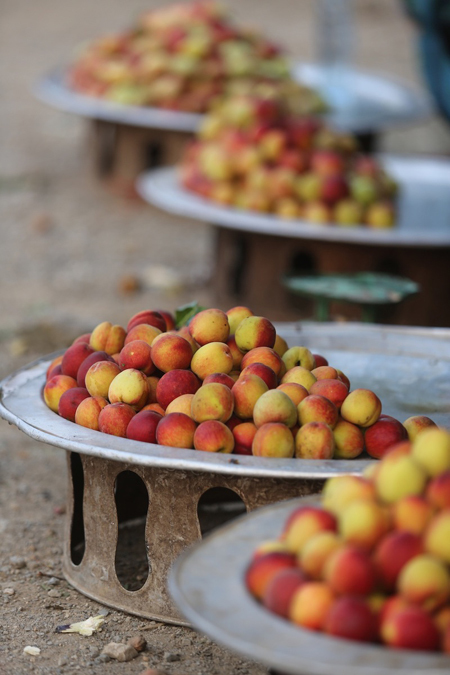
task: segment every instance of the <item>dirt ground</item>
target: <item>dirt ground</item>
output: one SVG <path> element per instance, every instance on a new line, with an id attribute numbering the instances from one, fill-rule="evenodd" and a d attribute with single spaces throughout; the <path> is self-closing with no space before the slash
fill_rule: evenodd
<path id="1" fill-rule="evenodd" d="M 194 298 L 207 305 L 215 303 L 207 281 L 214 272 L 212 233 L 206 224 L 173 218 L 148 206 L 113 196 L 94 180 L 88 163 L 87 122 L 37 103 L 30 89 L 41 73 L 68 60 L 79 42 L 128 24 L 134 15 L 158 3 L 154 0 L 106 0 L 69 2 L 65 0 L 2 0 L 0 29 L 1 127 L 0 211 L 2 232 L 0 246 L 0 377 L 36 358 L 68 345 L 74 338 L 104 320 L 124 324 L 133 313 L 146 308 L 174 308 Z M 109 610 L 79 594 L 66 583 L 61 572 L 66 475 L 64 452 L 33 440 L 0 419 L 0 674 L 10 675 L 138 674 L 151 666 L 172 675 L 264 674 L 265 667 L 244 661 L 189 629 L 172 627 Z M 415 29 L 404 17 L 396 0 L 355 0 L 356 58 L 360 65 L 420 83 L 415 57 Z M 314 0 L 269 2 L 233 0 L 227 3 L 241 20 L 264 29 L 300 59 L 314 59 Z M 413 128 L 392 130 L 383 137 L 383 148 L 392 151 L 449 153 L 450 133 L 440 120 L 433 118 Z M 134 660 L 124 663 L 108 659 L 100 652 L 109 641 L 124 642 L 137 635 L 144 635 L 148 647 Z M 56 626 L 102 613 L 106 614 L 102 629 L 90 637 L 55 633 Z M 28 645 L 40 647 L 38 657 L 23 653 Z M 138 282 L 138 291 L 127 291 L 130 279 Z"/>

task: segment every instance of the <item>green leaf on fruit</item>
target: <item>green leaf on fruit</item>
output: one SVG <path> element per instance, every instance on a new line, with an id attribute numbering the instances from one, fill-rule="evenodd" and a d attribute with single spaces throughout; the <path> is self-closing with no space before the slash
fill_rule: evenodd
<path id="1" fill-rule="evenodd" d="M 175 320 L 176 328 L 178 329 L 185 325 L 188 325 L 191 319 L 197 314 L 206 308 L 202 306 L 196 301 L 181 306 L 175 310 Z"/>

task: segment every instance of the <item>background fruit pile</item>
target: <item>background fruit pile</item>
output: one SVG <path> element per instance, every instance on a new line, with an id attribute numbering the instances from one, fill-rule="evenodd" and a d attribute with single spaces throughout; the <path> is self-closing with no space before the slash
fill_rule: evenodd
<path id="1" fill-rule="evenodd" d="M 341 226 L 366 225 L 372 227 L 384 228 L 394 226 L 396 218 L 395 202 L 397 186 L 373 157 L 360 155 L 355 138 L 350 135 L 331 130 L 317 117 L 297 116 L 289 99 L 248 95 L 241 95 L 229 98 L 207 116 L 199 132 L 198 139 L 188 147 L 183 158 L 180 174 L 181 182 L 186 188 L 221 204 L 261 212 L 273 213 L 282 218 L 301 219 L 314 223 L 335 223 Z"/>
<path id="2" fill-rule="evenodd" d="M 324 103 L 316 92 L 290 79 L 287 59 L 278 47 L 260 35 L 234 26 L 218 3 L 206 1 L 176 4 L 143 14 L 131 30 L 101 38 L 86 47 L 70 69 L 69 80 L 71 87 L 83 93 L 125 104 L 154 106 L 181 111 L 202 113 L 208 110 L 212 102 L 230 94 L 254 91 L 269 93 L 288 93 L 295 96 L 299 112 L 318 113 L 325 109 Z"/>
<path id="3" fill-rule="evenodd" d="M 422 650 L 442 650 L 450 654 L 450 432 L 436 427 L 421 430 L 413 440 L 393 445 L 380 462 L 372 465 L 365 476 L 342 475 L 328 480 L 322 492 L 321 504 L 300 506 L 291 513 L 278 540 L 264 543 L 256 552 L 246 571 L 245 583 L 250 593 L 272 612 L 304 628 L 324 632 L 332 636 L 370 642 L 381 642 L 389 647 Z"/>
<path id="4" fill-rule="evenodd" d="M 350 383 L 345 374 L 329 365 L 325 358 L 302 346 L 289 347 L 266 317 L 255 316 L 248 307 L 237 306 L 225 312 L 215 308 L 198 310 L 187 324 L 176 330 L 173 315 L 164 311 L 144 310 L 131 318 L 126 328 L 104 321 L 89 334 L 83 335 L 49 365 L 43 396 L 48 407 L 66 419 L 94 430 L 135 440 L 204 451 L 287 458 L 323 459 L 358 457 L 365 448 L 372 457 L 380 458 L 391 444 L 413 435 L 422 427 L 435 424 L 426 416 L 413 416 L 402 424 L 391 416 L 381 414 L 381 400 L 369 389 L 350 390 Z"/>

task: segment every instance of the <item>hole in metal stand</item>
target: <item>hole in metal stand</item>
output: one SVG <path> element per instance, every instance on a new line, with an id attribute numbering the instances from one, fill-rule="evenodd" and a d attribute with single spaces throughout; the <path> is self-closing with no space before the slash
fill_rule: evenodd
<path id="1" fill-rule="evenodd" d="M 71 526 L 70 549 L 72 564 L 79 565 L 83 558 L 85 550 L 85 539 L 83 509 L 84 481 L 84 473 L 82 463 L 79 455 L 75 453 L 71 453 L 70 458 L 73 489 L 73 513 Z"/>
<path id="2" fill-rule="evenodd" d="M 116 573 L 119 581 L 126 590 L 133 591 L 139 590 L 145 583 L 151 570 L 145 538 L 146 517 L 148 512 L 149 500 L 147 489 L 142 479 L 135 472 L 126 470 L 118 475 L 115 484 L 115 500 L 117 512 L 118 528 L 118 536 L 115 560 Z"/>
<path id="3" fill-rule="evenodd" d="M 246 505 L 236 492 L 227 488 L 219 487 L 217 488 L 211 488 L 204 493 L 199 500 L 197 510 L 198 519 L 202 536 L 210 532 L 225 523 L 246 512 Z"/>

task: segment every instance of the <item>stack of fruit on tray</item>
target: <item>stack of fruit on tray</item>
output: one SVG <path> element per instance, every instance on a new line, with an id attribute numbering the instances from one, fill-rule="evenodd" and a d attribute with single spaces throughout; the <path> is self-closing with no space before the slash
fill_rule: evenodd
<path id="1" fill-rule="evenodd" d="M 344 373 L 329 365 L 325 358 L 303 346 L 288 346 L 268 318 L 254 315 L 248 307 L 236 306 L 225 312 L 216 308 L 204 309 L 191 305 L 181 310 L 181 316 L 192 315 L 189 321 L 176 330 L 173 315 L 164 311 L 145 310 L 131 317 L 126 329 L 107 321 L 99 323 L 90 334 L 83 335 L 49 365 L 43 396 L 48 407 L 66 419 L 94 430 L 135 440 L 204 451 L 282 458 L 326 459 L 358 457 L 365 449 L 373 458 L 380 458 L 388 445 L 406 438 L 418 428 L 435 424 L 427 416 L 412 416 L 403 423 L 389 415 L 381 414 L 382 402 L 373 391 L 361 388 L 350 390 L 350 382 Z"/>
<path id="2" fill-rule="evenodd" d="M 98 39 L 84 48 L 69 71 L 69 86 L 82 93 L 124 104 L 152 106 L 186 112 L 203 113 L 208 110 L 213 102 L 231 94 L 253 92 L 287 95 L 294 99 L 299 113 L 321 113 L 326 107 L 322 99 L 315 91 L 292 80 L 286 56 L 277 46 L 259 34 L 233 25 L 220 5 L 207 1 L 176 4 L 146 13 L 127 31 Z"/>
<path id="3" fill-rule="evenodd" d="M 299 219 L 318 224 L 328 223 L 343 226 L 365 225 L 374 228 L 387 228 L 395 225 L 397 185 L 375 158 L 361 154 L 356 140 L 352 135 L 332 130 L 318 117 L 296 115 L 287 99 L 241 95 L 227 99 L 206 117 L 196 140 L 187 147 L 181 163 L 180 180 L 185 188 L 222 205 L 264 213 L 271 213 L 285 219 Z"/>
<path id="4" fill-rule="evenodd" d="M 328 479 L 317 504 L 305 504 L 291 511 L 277 540 L 264 542 L 255 552 L 246 570 L 245 583 L 249 592 L 269 610 L 303 628 L 323 632 L 331 636 L 366 642 L 381 643 L 389 647 L 420 650 L 441 650 L 450 654 L 450 432 L 445 428 L 435 427 L 421 430 L 409 440 L 391 446 L 381 461 L 370 466 L 363 476 L 344 475 Z"/>

